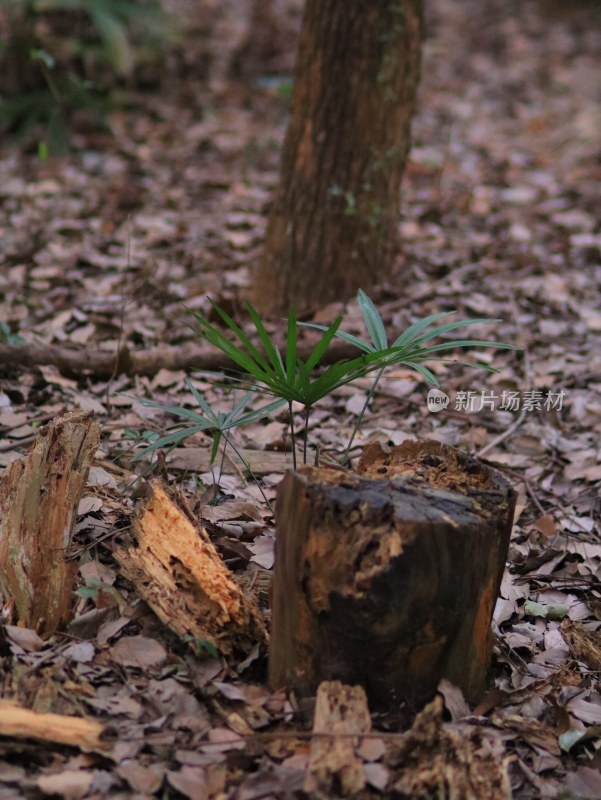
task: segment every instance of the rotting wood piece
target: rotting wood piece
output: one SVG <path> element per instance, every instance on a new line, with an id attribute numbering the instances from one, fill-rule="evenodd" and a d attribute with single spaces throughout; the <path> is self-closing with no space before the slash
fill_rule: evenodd
<path id="1" fill-rule="evenodd" d="M 59 418 L 39 432 L 26 456 L 11 463 L 0 478 L 0 593 L 22 625 L 46 633 L 51 633 L 69 620 L 77 564 L 66 561 L 78 506 L 91 464 L 100 440 L 100 426 L 89 413 L 71 412 Z"/>
<path id="2" fill-rule="evenodd" d="M 442 698 L 438 696 L 416 716 L 411 728 L 389 747 L 388 762 L 396 767 L 400 777 L 389 790 L 389 796 L 408 798 L 447 798 L 453 800 L 511 800 L 512 796 L 509 768 L 511 757 L 507 755 L 502 735 L 494 733 L 491 729 L 467 723 L 449 724 L 444 723 Z"/>
<path id="3" fill-rule="evenodd" d="M 36 739 L 76 747 L 85 752 L 96 752 L 105 753 L 110 750 L 112 745 L 102 738 L 104 726 L 96 720 L 84 718 L 49 713 L 43 714 L 22 707 L 10 701 L 0 700 L 0 736 L 24 739 Z"/>
<path id="4" fill-rule="evenodd" d="M 322 798 L 354 796 L 365 788 L 366 781 L 362 758 L 356 754 L 356 749 L 361 743 L 361 738 L 350 734 L 370 733 L 371 727 L 371 718 L 364 689 L 360 686 L 348 686 L 336 681 L 324 681 L 318 688 L 316 700 L 312 739 L 308 766 L 303 789 L 311 798 Z M 320 737 L 320 733 L 327 735 Z"/>
<path id="5" fill-rule="evenodd" d="M 141 507 L 133 521 L 133 532 L 138 545 L 119 549 L 114 553 L 123 573 L 134 585 L 140 596 L 147 602 L 164 624 L 180 636 L 189 636 L 209 642 L 226 655 L 234 652 L 248 652 L 256 642 L 265 642 L 266 634 L 260 612 L 253 599 L 244 593 L 231 572 L 222 561 L 205 531 L 198 527 L 187 511 L 170 494 L 166 486 L 159 481 L 150 483 L 151 496 Z"/>
<path id="6" fill-rule="evenodd" d="M 516 494 L 500 475 L 468 455 L 432 441 L 406 442 L 387 453 L 378 446 L 366 450 L 356 473 L 342 470 L 308 467 L 287 474 L 278 489 L 276 516 L 278 535 L 275 567 L 273 617 L 269 663 L 270 684 L 275 688 L 288 685 L 313 693 L 320 681 L 338 679 L 348 684 L 362 684 L 374 706 L 406 705 L 416 709 L 434 693 L 441 678 L 446 678 L 460 687 L 469 701 L 477 701 L 483 692 L 492 651 L 491 619 L 507 555 Z"/>

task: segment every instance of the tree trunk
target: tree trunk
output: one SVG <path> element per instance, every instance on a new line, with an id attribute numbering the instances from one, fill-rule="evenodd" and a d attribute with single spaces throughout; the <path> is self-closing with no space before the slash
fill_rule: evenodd
<path id="1" fill-rule="evenodd" d="M 422 0 L 356 0 L 350 4 L 339 0 L 307 0 L 297 58 L 292 114 L 284 145 L 281 174 L 268 223 L 264 255 L 253 285 L 253 301 L 262 312 L 281 312 L 294 305 L 301 310 L 336 299 L 348 298 L 359 288 L 368 289 L 389 275 L 397 252 L 401 179 L 410 141 L 410 127 L 419 72 L 422 31 Z"/>
<path id="2" fill-rule="evenodd" d="M 363 685 L 373 706 L 405 705 L 414 710 L 433 695 L 442 677 L 459 686 L 469 701 L 477 702 L 484 690 L 492 649 L 491 619 L 507 555 L 516 494 L 502 477 L 470 456 L 436 442 L 407 442 L 386 454 L 377 446 L 366 449 L 356 474 L 346 470 L 307 467 L 287 474 L 277 492 L 277 541 L 269 676 L 273 688 L 290 685 L 312 693 L 321 681 L 334 680 Z"/>

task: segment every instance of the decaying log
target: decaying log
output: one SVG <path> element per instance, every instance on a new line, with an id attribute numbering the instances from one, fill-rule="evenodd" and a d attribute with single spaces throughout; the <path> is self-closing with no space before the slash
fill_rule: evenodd
<path id="1" fill-rule="evenodd" d="M 491 619 L 507 555 L 516 494 L 500 475 L 466 454 L 435 442 L 406 442 L 387 453 L 377 445 L 366 449 L 356 474 L 346 470 L 306 467 L 287 474 L 278 488 L 276 512 L 277 536 L 269 674 L 272 687 L 291 685 L 312 693 L 323 679 L 363 685 L 373 705 L 403 704 L 415 709 L 432 696 L 443 677 L 460 687 L 469 701 L 477 701 L 484 689 L 492 650 Z"/>
<path id="2" fill-rule="evenodd" d="M 85 375 L 107 380 L 120 374 L 153 376 L 162 369 L 173 370 L 189 370 L 218 371 L 237 368 L 235 364 L 218 351 L 188 343 L 174 346 L 163 345 L 141 351 L 132 350 L 125 346 L 117 353 L 104 351 L 97 348 L 71 347 L 48 344 L 29 343 L 21 345 L 10 345 L 0 344 L 0 367 L 15 369 L 29 369 L 39 366 L 55 366 L 61 374 L 70 377 Z M 356 356 L 356 351 L 352 345 L 342 342 L 334 342 L 321 360 L 325 364 Z M 300 358 L 307 359 L 314 346 L 309 342 L 299 344 Z"/>
<path id="3" fill-rule="evenodd" d="M 259 610 L 253 599 L 244 593 L 231 572 L 224 564 L 205 531 L 199 528 L 186 510 L 159 480 L 151 483 L 151 496 L 142 505 L 135 517 L 132 528 L 138 546 L 117 549 L 115 555 L 123 573 L 134 585 L 139 595 L 147 602 L 164 624 L 180 636 L 189 636 L 209 642 L 226 655 L 234 651 L 248 652 L 255 643 L 265 641 L 266 633 Z"/>
<path id="4" fill-rule="evenodd" d="M 62 744 L 76 747 L 85 752 L 94 752 L 105 753 L 110 750 L 112 745 L 108 741 L 101 739 L 105 728 L 102 724 L 92 719 L 48 713 L 38 713 L 20 706 L 9 701 L 0 700 L 0 736 L 24 739 L 34 739 Z"/>
<path id="5" fill-rule="evenodd" d="M 319 687 L 317 693 L 313 729 L 315 735 L 312 739 L 308 766 L 303 789 L 311 798 L 324 798 L 354 796 L 364 788 L 366 781 L 362 758 L 356 754 L 356 749 L 361 743 L 361 738 L 352 734 L 368 733 L 371 729 L 371 718 L 364 689 L 360 686 L 347 686 L 337 681 L 324 681 Z M 320 738 L 319 733 L 327 735 Z"/>
<path id="6" fill-rule="evenodd" d="M 100 426 L 89 413 L 73 412 L 61 417 L 40 431 L 26 456 L 10 464 L 0 479 L 0 593 L 22 625 L 46 633 L 54 631 L 69 620 L 77 564 L 66 561 L 77 509 L 100 436 Z"/>

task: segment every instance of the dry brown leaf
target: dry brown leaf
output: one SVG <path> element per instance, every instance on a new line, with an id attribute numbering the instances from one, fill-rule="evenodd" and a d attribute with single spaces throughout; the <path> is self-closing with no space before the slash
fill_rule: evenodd
<path id="1" fill-rule="evenodd" d="M 164 663 L 167 657 L 167 653 L 165 649 L 158 641 L 142 636 L 126 636 L 121 638 L 111 649 L 111 656 L 115 661 L 123 666 L 143 668 L 156 667 Z"/>

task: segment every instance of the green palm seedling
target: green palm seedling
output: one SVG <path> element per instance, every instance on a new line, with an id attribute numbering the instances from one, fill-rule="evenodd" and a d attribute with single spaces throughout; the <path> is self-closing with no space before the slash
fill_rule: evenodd
<path id="1" fill-rule="evenodd" d="M 182 407 L 160 403 L 149 399 L 137 399 L 142 405 L 160 409 L 179 418 L 184 421 L 184 426 L 156 439 L 135 456 L 133 460 L 138 460 L 160 449 L 173 447 L 197 432 L 209 432 L 212 436 L 212 445 L 210 459 L 211 466 L 215 462 L 222 439 L 223 445 L 219 475 L 221 475 L 226 447 L 230 446 L 262 491 L 250 467 L 228 434 L 230 430 L 266 417 L 284 405 L 284 400 L 277 400 L 250 411 L 245 411 L 256 394 L 252 391 L 247 392 L 232 408 L 229 412 L 215 411 L 191 382 L 186 380 L 187 385 L 201 409 L 200 413 Z"/>
<path id="2" fill-rule="evenodd" d="M 424 361 L 443 360 L 440 354 L 448 350 L 459 348 L 492 347 L 500 349 L 523 349 L 519 346 L 490 341 L 463 339 L 455 339 L 432 345 L 428 344 L 431 340 L 458 329 L 476 324 L 490 323 L 498 320 L 486 318 L 476 318 L 468 320 L 458 320 L 437 325 L 437 321 L 455 312 L 442 312 L 428 316 L 414 323 L 390 343 L 381 317 L 375 305 L 363 290 L 359 290 L 357 299 L 362 318 L 370 339 L 365 339 L 339 329 L 335 330 L 335 336 L 355 346 L 364 353 L 373 356 L 380 356 L 380 365 L 376 367 L 377 372 L 365 402 L 358 416 L 350 439 L 342 459 L 347 460 L 349 452 L 366 410 L 373 397 L 379 381 L 387 367 L 402 364 L 416 371 L 429 383 L 438 386 L 438 381 L 433 372 L 425 366 Z M 474 366 L 490 372 L 497 372 L 494 368 L 480 362 L 459 362 L 469 366 Z M 306 327 L 324 331 L 327 327 L 313 323 L 305 323 Z"/>
<path id="3" fill-rule="evenodd" d="M 385 359 L 394 356 L 393 348 L 366 352 L 357 358 L 343 360 L 327 366 L 316 372 L 331 341 L 338 334 L 342 318 L 338 318 L 330 326 L 322 328 L 323 334 L 305 361 L 298 352 L 298 324 L 295 308 L 291 309 L 288 315 L 286 345 L 283 354 L 269 335 L 257 311 L 248 303 L 248 309 L 258 340 L 256 345 L 236 322 L 219 306 L 213 302 L 214 310 L 229 332 L 234 334 L 236 342 L 214 325 L 203 314 L 192 312 L 198 323 L 200 334 L 210 343 L 231 359 L 241 372 L 251 377 L 255 388 L 282 399 L 288 404 L 289 425 L 292 442 L 293 465 L 296 469 L 296 446 L 292 403 L 297 402 L 304 406 L 304 441 L 303 456 L 306 464 L 307 448 L 307 435 L 310 412 L 313 405 L 336 389 L 385 364 Z"/>

